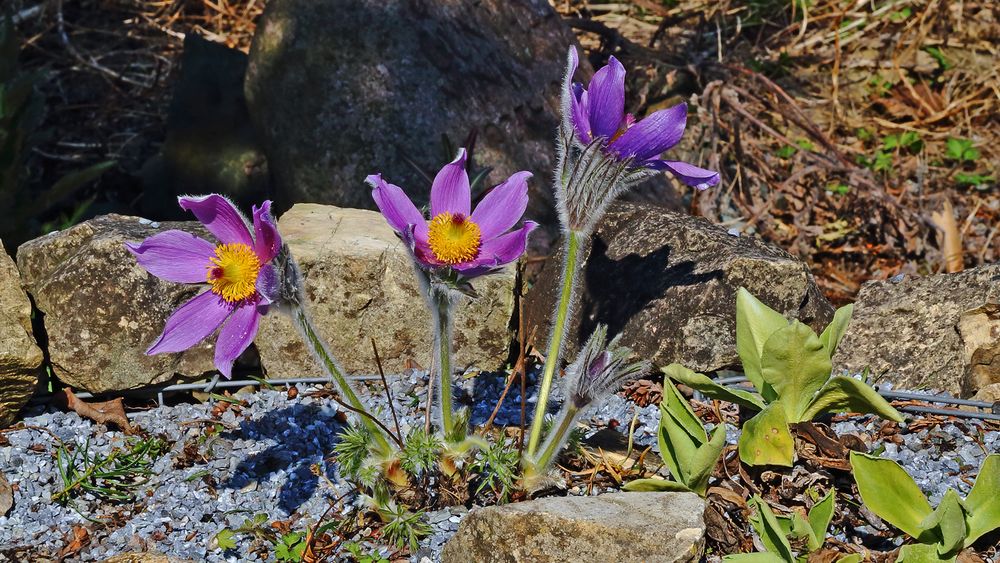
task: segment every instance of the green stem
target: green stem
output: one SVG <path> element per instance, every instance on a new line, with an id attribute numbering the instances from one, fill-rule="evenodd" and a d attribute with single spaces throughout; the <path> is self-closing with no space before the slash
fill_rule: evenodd
<path id="1" fill-rule="evenodd" d="M 544 450 L 535 463 L 536 470 L 543 474 L 553 460 L 555 455 L 561 448 L 580 410 L 568 404 L 561 413 L 561 418 L 557 427 L 550 433 Z"/>
<path id="2" fill-rule="evenodd" d="M 316 333 L 303 307 L 299 306 L 295 308 L 292 316 L 294 321 L 314 355 L 318 359 L 321 366 L 336 385 L 346 402 L 360 413 L 367 413 L 368 411 L 350 385 L 340 368 L 332 357 L 324 343 Z M 382 429 L 367 416 L 360 416 L 361 420 L 368 428 L 372 436 L 383 453 L 388 454 L 392 449 Z"/>
<path id="3" fill-rule="evenodd" d="M 580 242 L 581 234 L 570 230 L 567 235 L 562 276 L 562 284 L 559 302 L 555 310 L 552 334 L 547 353 L 534 416 L 532 422 L 527 454 L 532 457 L 538 448 L 541 437 L 542 426 L 554 375 L 560 360 L 566 326 L 570 317 L 579 259 Z"/>
<path id="4" fill-rule="evenodd" d="M 452 329 L 451 316 L 451 304 L 447 289 L 432 289 L 431 299 L 435 325 L 434 330 L 435 341 L 434 345 L 437 353 L 438 385 L 441 432 L 447 437 L 452 431 L 452 403 L 451 338 Z"/>

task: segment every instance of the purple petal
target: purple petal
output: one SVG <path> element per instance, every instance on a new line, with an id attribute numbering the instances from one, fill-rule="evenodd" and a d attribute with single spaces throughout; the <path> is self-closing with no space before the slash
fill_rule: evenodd
<path id="1" fill-rule="evenodd" d="M 233 364 L 243 351 L 250 345 L 257 333 L 259 324 L 260 315 L 256 304 L 249 303 L 237 308 L 220 332 L 216 345 L 215 356 L 215 366 L 225 377 L 230 378 Z"/>
<path id="2" fill-rule="evenodd" d="M 519 221 L 525 210 L 528 202 L 528 191 L 527 180 L 533 176 L 530 172 L 521 171 L 514 174 L 504 182 L 491 190 L 477 205 L 471 216 L 472 221 L 477 224 L 480 230 L 481 240 L 486 241 L 504 233 Z"/>
<path id="3" fill-rule="evenodd" d="M 140 265 L 153 275 L 168 281 L 180 283 L 204 283 L 207 279 L 207 268 L 210 264 L 210 258 L 215 255 L 213 244 L 192 234 L 177 230 L 168 230 L 145 239 L 141 244 L 125 243 L 126 248 L 133 254 Z"/>
<path id="4" fill-rule="evenodd" d="M 581 142 L 588 145 L 592 140 L 591 131 L 591 126 L 589 118 L 589 100 L 587 91 L 583 89 L 582 84 L 574 84 L 573 88 L 571 104 L 571 120 L 575 131 Z"/>
<path id="5" fill-rule="evenodd" d="M 641 120 L 633 126 L 629 128 L 619 137 L 609 144 L 609 148 L 623 157 L 634 157 L 640 163 L 659 156 L 660 154 L 674 146 L 679 142 L 685 130 L 687 111 L 686 104 L 682 103 L 667 109 L 657 111 Z"/>
<path id="6" fill-rule="evenodd" d="M 200 342 L 210 335 L 222 324 L 232 311 L 232 306 L 210 291 L 205 291 L 180 306 L 167 320 L 163 332 L 145 353 L 149 355 L 184 351 Z"/>
<path id="7" fill-rule="evenodd" d="M 236 243 L 246 244 L 252 248 L 254 244 L 247 221 L 237 209 L 232 202 L 219 194 L 212 194 L 205 196 L 182 196 L 177 199 L 182 209 L 192 212 L 201 223 L 223 244 Z"/>
<path id="8" fill-rule="evenodd" d="M 377 206 L 392 229 L 399 233 L 405 232 L 408 225 L 413 225 L 417 234 L 426 238 L 427 228 L 427 223 L 422 214 L 399 186 L 388 183 L 382 179 L 381 174 L 374 174 L 367 177 L 365 181 L 373 187 L 372 196 Z"/>
<path id="9" fill-rule="evenodd" d="M 608 64 L 600 69 L 594 74 L 587 91 L 589 102 L 589 117 L 590 131 L 593 136 L 611 138 L 621 127 L 624 114 L 625 90 L 625 70 L 623 66 L 615 57 L 611 56 Z"/>
<path id="10" fill-rule="evenodd" d="M 432 217 L 448 212 L 454 215 L 460 214 L 466 216 L 470 214 L 471 200 L 471 192 L 469 178 L 465 168 L 467 155 L 465 148 L 460 148 L 456 159 L 443 167 L 436 176 L 433 182 L 431 190 L 431 211 Z"/>
<path id="11" fill-rule="evenodd" d="M 275 268 L 271 264 L 266 264 L 262 266 L 255 284 L 257 291 L 261 296 L 264 303 L 269 304 L 277 301 L 279 290 L 279 277 Z"/>
<path id="12" fill-rule="evenodd" d="M 649 168 L 653 168 L 659 170 L 667 170 L 687 185 L 694 187 L 700 190 L 704 190 L 719 183 L 720 179 L 720 173 L 705 169 L 680 161 L 655 160 L 645 163 Z"/>
<path id="13" fill-rule="evenodd" d="M 411 225 L 400 234 L 400 237 L 410 253 L 412 257 L 419 267 L 426 269 L 434 268 L 440 265 L 434 258 L 425 235 L 422 239 L 415 232 Z"/>
<path id="14" fill-rule="evenodd" d="M 467 263 L 453 266 L 456 270 L 460 271 L 467 277 L 473 277 L 484 270 L 495 269 L 514 261 L 523 255 L 526 247 L 528 234 L 539 225 L 532 221 L 526 221 L 523 226 L 519 229 L 484 242 L 476 259 Z"/>
<path id="15" fill-rule="evenodd" d="M 281 245 L 281 238 L 270 210 L 272 202 L 267 200 L 258 208 L 253 206 L 254 246 L 255 253 L 262 264 L 267 264 L 279 253 Z"/>

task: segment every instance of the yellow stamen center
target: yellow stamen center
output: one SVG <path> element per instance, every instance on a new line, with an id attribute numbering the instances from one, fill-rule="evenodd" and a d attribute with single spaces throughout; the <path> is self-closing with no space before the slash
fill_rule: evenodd
<path id="1" fill-rule="evenodd" d="M 473 260 L 478 254 L 480 246 L 481 234 L 479 226 L 464 215 L 445 212 L 437 215 L 431 220 L 429 226 L 428 243 L 434 255 L 439 261 L 449 264 L 456 264 Z"/>
<path id="2" fill-rule="evenodd" d="M 211 263 L 207 266 L 207 281 L 211 286 L 211 290 L 228 302 L 233 303 L 240 302 L 253 296 L 256 292 L 255 284 L 261 267 L 260 261 L 250 246 L 242 243 L 232 243 L 217 246 L 215 250 L 216 256 L 210 259 Z"/>

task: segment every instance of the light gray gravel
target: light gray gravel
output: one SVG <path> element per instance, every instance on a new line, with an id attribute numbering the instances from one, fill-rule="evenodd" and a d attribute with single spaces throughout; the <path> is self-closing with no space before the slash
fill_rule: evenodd
<path id="1" fill-rule="evenodd" d="M 327 461 L 339 429 L 337 405 L 332 401 L 307 397 L 305 387 L 290 401 L 284 389 L 239 395 L 248 402 L 239 415 L 230 410 L 220 418 L 225 430 L 201 445 L 207 459 L 183 468 L 175 467 L 186 441 L 197 437 L 211 414 L 211 404 L 182 404 L 129 414 L 132 421 L 146 431 L 174 442 L 171 451 L 156 462 L 153 477 L 140 489 L 134 515 L 123 511 L 127 506 L 106 504 L 86 495 L 76 500 L 75 507 L 58 505 L 51 500 L 61 485 L 54 457 L 55 441 L 47 432 L 29 429 L 4 433 L 10 444 L 0 447 L 0 470 L 16 489 L 13 510 L 0 520 L 0 561 L 16 547 L 29 547 L 34 557 L 54 557 L 67 541 L 67 534 L 75 524 L 89 528 L 92 542 L 73 560 L 96 561 L 124 551 L 152 550 L 197 561 L 256 561 L 249 542 L 240 536 L 237 549 L 223 552 L 211 542 L 217 532 L 226 527 L 235 527 L 258 512 L 267 514 L 267 522 L 299 517 L 298 530 L 319 517 L 333 500 L 346 494 L 346 503 L 363 502 L 348 493 L 352 488 L 339 477 L 335 463 Z M 903 446 L 886 442 L 883 456 L 898 460 L 936 504 L 949 485 L 966 495 L 969 487 L 959 476 L 974 474 L 987 452 L 1000 452 L 1000 437 L 996 431 L 984 431 L 972 421 L 909 432 L 902 428 Z M 23 423 L 52 430 L 63 442 L 82 444 L 89 438 L 92 451 L 106 453 L 125 442 L 125 436 L 76 415 L 47 409 L 31 413 Z M 656 446 L 658 406 L 641 407 L 614 395 L 588 419 L 593 432 L 609 425 L 626 434 L 635 415 L 635 444 Z M 427 385 L 427 372 L 412 370 L 389 380 L 403 433 L 413 424 L 422 424 Z M 481 425 L 488 417 L 504 385 L 502 376 L 483 374 L 456 381 L 455 400 L 473 408 L 473 422 Z M 426 514 L 433 529 L 412 560 L 437 562 L 442 544 L 453 534 L 467 509 L 460 506 Z M 514 385 L 496 419 L 497 425 L 516 425 L 520 416 L 520 385 Z M 881 421 L 873 417 L 861 417 L 834 424 L 834 430 L 876 436 Z M 383 393 L 368 394 L 375 408 L 388 414 L 388 405 Z M 103 527 L 87 519 L 107 520 L 116 515 L 118 524 Z M 734 443 L 739 433 L 733 429 L 727 437 Z M 536 398 L 530 395 L 527 402 L 530 414 Z M 986 451 L 972 438 L 979 434 Z M 318 463 L 319 477 L 310 468 Z"/>

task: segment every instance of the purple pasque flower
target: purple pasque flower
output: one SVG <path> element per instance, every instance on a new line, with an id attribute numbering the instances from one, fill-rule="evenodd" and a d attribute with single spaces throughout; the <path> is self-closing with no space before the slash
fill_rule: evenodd
<path id="1" fill-rule="evenodd" d="M 586 146 L 599 139 L 603 146 L 603 152 L 624 159 L 633 159 L 633 166 L 637 167 L 669 171 L 684 183 L 702 190 L 720 182 L 720 174 L 680 161 L 666 160 L 659 158 L 663 153 L 679 143 L 686 127 L 687 106 L 683 103 L 653 113 L 640 120 L 625 112 L 625 69 L 615 57 L 611 56 L 608 64 L 595 73 L 586 89 L 579 83 L 571 82 L 579 63 L 576 47 L 569 49 L 563 111 L 578 140 Z"/>
<path id="2" fill-rule="evenodd" d="M 204 196 L 185 196 L 178 198 L 181 208 L 191 212 L 218 240 L 217 244 L 181 230 L 169 230 L 147 238 L 141 244 L 125 243 L 126 248 L 135 256 L 138 263 L 150 273 L 164 280 L 180 283 L 207 283 L 210 287 L 182 305 L 168 318 L 162 333 L 145 353 L 149 355 L 185 351 L 211 335 L 221 326 L 217 340 L 214 361 L 218 370 L 229 379 L 234 361 L 252 342 L 257 332 L 260 318 L 277 298 L 278 274 L 271 263 L 281 250 L 282 241 L 270 211 L 271 201 L 265 201 L 259 208 L 254 205 L 252 225 L 229 200 L 217 194 Z"/>
<path id="3" fill-rule="evenodd" d="M 391 227 L 411 246 L 415 259 L 421 267 L 428 270 L 451 269 L 468 278 L 488 273 L 516 260 L 524 253 L 528 235 L 538 224 L 527 220 L 521 228 L 510 231 L 521 218 L 528 203 L 527 180 L 533 175 L 525 171 L 517 172 L 484 196 L 475 209 L 471 211 L 471 189 L 466 167 L 466 150 L 462 148 L 455 159 L 440 170 L 432 184 L 430 202 L 430 220 L 428 221 L 399 186 L 388 183 L 378 174 L 367 176 L 366 181 L 372 188 L 373 199 Z"/>

